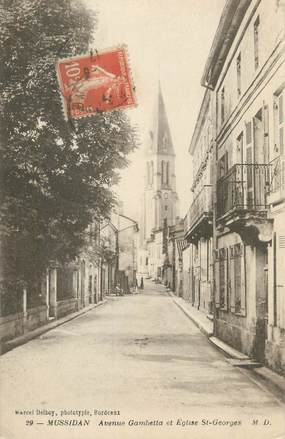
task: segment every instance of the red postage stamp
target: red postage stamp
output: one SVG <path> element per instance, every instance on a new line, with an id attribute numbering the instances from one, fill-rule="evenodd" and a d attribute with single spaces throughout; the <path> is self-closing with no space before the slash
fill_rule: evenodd
<path id="1" fill-rule="evenodd" d="M 59 60 L 56 65 L 58 78 L 63 99 L 65 114 L 66 118 L 79 118 L 94 114 L 101 111 L 108 111 L 120 108 L 131 107 L 136 105 L 135 95 L 128 64 L 127 52 L 125 45 L 117 48 L 94 54 L 92 52 L 88 55 Z"/>

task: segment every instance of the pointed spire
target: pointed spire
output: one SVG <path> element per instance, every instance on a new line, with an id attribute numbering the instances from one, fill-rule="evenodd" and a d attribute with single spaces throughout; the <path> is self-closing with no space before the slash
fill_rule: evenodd
<path id="1" fill-rule="evenodd" d="M 157 150 L 158 153 L 167 154 L 175 154 L 168 121 L 165 105 L 163 98 L 160 81 L 159 85 L 158 108 L 158 127 Z"/>
<path id="2" fill-rule="evenodd" d="M 162 93 L 160 81 L 159 81 L 157 98 L 155 102 L 154 109 L 152 125 L 153 127 L 150 132 L 149 147 L 150 145 L 149 152 L 155 154 L 166 154 L 175 155 L 173 144 L 168 121 L 165 105 Z"/>

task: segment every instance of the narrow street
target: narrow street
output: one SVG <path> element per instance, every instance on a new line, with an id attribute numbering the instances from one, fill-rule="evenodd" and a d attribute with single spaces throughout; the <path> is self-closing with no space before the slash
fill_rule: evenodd
<path id="1" fill-rule="evenodd" d="M 143 291 L 135 295 L 109 298 L 106 304 L 79 317 L 0 357 L 1 373 L 1 406 L 3 410 L 1 417 L 3 439 L 19 439 L 14 431 L 21 431 L 21 438 L 34 438 L 48 439 L 54 437 L 54 429 L 59 438 L 103 438 L 148 437 L 179 438 L 212 437 L 219 427 L 219 437 L 241 437 L 241 428 L 247 430 L 243 437 L 278 438 L 284 430 L 283 408 L 276 399 L 227 362 L 223 355 L 216 350 L 174 303 L 163 287 L 148 283 Z M 77 415 L 60 417 L 60 411 L 65 410 L 90 410 L 90 425 L 85 427 L 47 426 L 49 419 L 81 419 Z M 164 425 L 159 427 L 149 426 L 145 428 L 127 425 L 130 420 L 164 420 Z M 211 422 L 216 419 L 223 421 L 242 421 L 242 427 L 233 426 L 215 427 L 202 424 L 202 419 Z M 55 410 L 58 415 L 44 414 L 27 416 L 15 414 L 15 410 Z M 92 414 L 94 410 L 120 411 L 120 415 L 103 416 Z M 126 426 L 98 426 L 101 421 L 125 421 Z M 198 426 L 179 426 L 179 420 L 198 420 Z M 27 420 L 33 420 L 33 425 L 25 427 Z M 166 426 L 167 419 L 173 421 L 173 426 Z M 250 425 L 253 420 L 258 420 L 258 425 Z M 271 423 L 267 426 L 261 425 L 266 420 Z"/>

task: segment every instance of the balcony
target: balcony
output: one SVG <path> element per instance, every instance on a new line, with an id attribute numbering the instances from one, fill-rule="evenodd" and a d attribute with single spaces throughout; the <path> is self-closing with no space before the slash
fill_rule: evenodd
<path id="1" fill-rule="evenodd" d="M 269 189 L 268 204 L 272 205 L 276 205 L 285 200 L 285 156 L 283 155 L 277 157 L 270 162 L 271 167 L 270 168 L 270 180 Z"/>
<path id="2" fill-rule="evenodd" d="M 185 238 L 189 241 L 195 242 L 200 237 L 207 237 L 211 236 L 212 232 L 212 215 L 213 211 L 212 204 L 212 185 L 204 185 L 202 189 L 195 198 L 192 203 L 188 211 L 184 221 L 184 228 Z"/>
<path id="3" fill-rule="evenodd" d="M 230 228 L 230 230 L 235 231 L 241 235 L 244 233 L 249 235 L 248 237 L 244 236 L 248 241 L 253 240 L 260 239 L 259 235 L 269 236 L 271 230 L 267 226 L 268 191 L 270 186 L 271 164 L 235 164 L 226 175 L 219 179 L 217 183 L 217 218 L 218 228 L 226 226 Z M 264 240 L 266 242 L 267 236 Z"/>

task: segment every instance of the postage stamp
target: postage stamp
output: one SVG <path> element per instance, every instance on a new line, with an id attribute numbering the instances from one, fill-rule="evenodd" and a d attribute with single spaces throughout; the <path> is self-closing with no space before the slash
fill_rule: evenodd
<path id="1" fill-rule="evenodd" d="M 94 53 L 92 51 L 87 55 L 63 59 L 57 62 L 56 68 L 62 96 L 65 115 L 66 119 L 73 118 L 79 118 L 91 115 L 97 112 L 109 111 L 115 109 L 136 106 L 136 101 L 135 94 L 129 67 L 126 46 L 121 46 L 116 48 Z"/>

